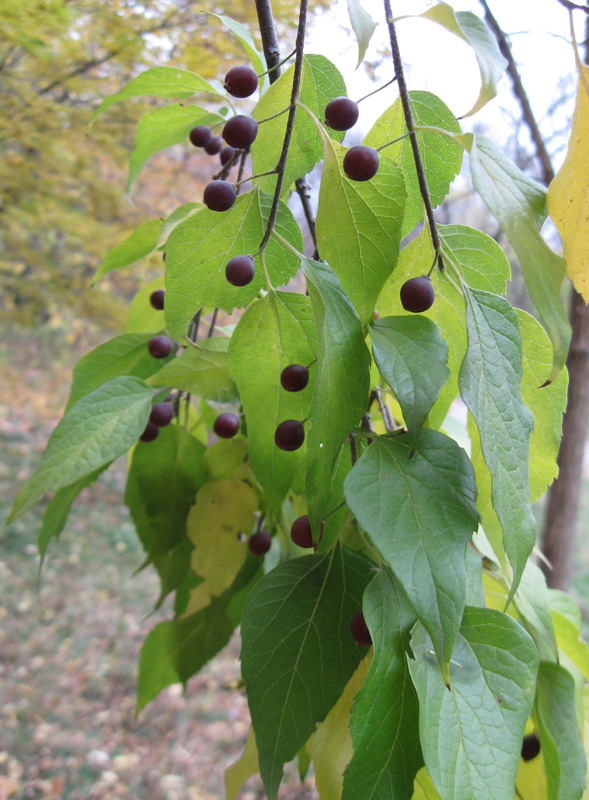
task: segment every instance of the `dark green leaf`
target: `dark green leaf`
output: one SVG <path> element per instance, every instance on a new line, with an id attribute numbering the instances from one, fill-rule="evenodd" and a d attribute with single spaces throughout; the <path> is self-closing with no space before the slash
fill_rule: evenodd
<path id="1" fill-rule="evenodd" d="M 415 631 L 411 642 L 415 660 L 408 663 L 419 698 L 421 744 L 426 765 L 443 800 L 513 800 L 522 739 L 533 702 L 538 656 L 534 643 L 521 626 L 509 616 L 494 610 L 467 607 L 452 657 L 450 668 L 450 691 L 445 685 L 437 669 L 430 638 L 421 625 Z"/>
<path id="2" fill-rule="evenodd" d="M 364 596 L 364 613 L 374 646 L 374 658 L 353 706 L 350 725 L 354 748 L 354 756 L 345 773 L 342 800 L 355 800 L 366 797 L 376 800 L 412 800 L 414 779 L 423 762 L 419 740 L 419 711 L 416 693 L 411 680 L 406 653 L 409 649 L 410 631 L 417 620 L 404 592 L 387 570 L 383 569 L 368 586 Z"/>
<path id="3" fill-rule="evenodd" d="M 361 606 L 363 593 L 372 568 L 371 562 L 352 551 L 336 545 L 330 552 L 319 556 L 306 556 L 282 563 L 263 578 L 248 597 L 242 619 L 242 667 L 255 734 L 262 779 L 270 800 L 276 800 L 285 762 L 293 759 L 315 729 L 316 723 L 322 721 L 337 701 L 366 651 L 354 644 L 349 627 L 352 616 Z"/>
<path id="4" fill-rule="evenodd" d="M 561 666 L 551 663 L 541 662 L 538 675 L 537 694 L 534 706 L 545 764 L 548 788 L 548 800 L 580 800 L 583 795 L 586 783 L 587 762 L 577 723 L 575 707 L 575 689 L 573 677 Z"/>
<path id="5" fill-rule="evenodd" d="M 413 449 L 415 448 L 420 430 L 450 373 L 446 365 L 448 358 L 448 346 L 435 323 L 425 317 L 415 315 L 411 316 L 387 317 L 379 320 L 371 326 L 371 333 L 374 359 L 382 375 L 393 390 L 401 406 L 404 421 L 410 435 Z"/>
<path id="6" fill-rule="evenodd" d="M 445 679 L 466 600 L 466 575 L 465 556 L 466 546 L 477 526 L 476 491 L 472 467 L 464 451 L 451 439 L 438 432 L 423 429 L 417 453 L 411 458 L 412 446 L 408 435 L 377 439 L 361 457 L 346 479 L 345 492 L 348 505 L 362 529 L 368 533 L 375 547 L 403 586 L 418 617 L 434 641 L 436 656 Z"/>
<path id="7" fill-rule="evenodd" d="M 307 283 L 317 327 L 318 351 L 314 390 L 310 415 L 313 424 L 308 437 L 308 461 L 306 483 L 310 520 L 317 540 L 322 516 L 327 510 L 326 505 L 331 489 L 333 470 L 341 445 L 359 422 L 368 406 L 370 355 L 365 343 L 360 321 L 334 272 L 325 264 L 305 259 L 302 264 Z"/>

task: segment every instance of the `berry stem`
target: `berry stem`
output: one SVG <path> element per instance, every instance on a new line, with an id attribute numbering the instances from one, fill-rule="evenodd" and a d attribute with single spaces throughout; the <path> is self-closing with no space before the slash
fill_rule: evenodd
<path id="1" fill-rule="evenodd" d="M 260 120 L 257 119 L 258 125 L 265 123 L 281 116 L 290 111 L 291 106 L 290 104 L 280 111 L 275 114 Z"/>
<path id="2" fill-rule="evenodd" d="M 283 237 L 278 233 L 274 229 L 271 234 L 274 239 L 300 259 L 306 258 L 303 253 L 299 251 Z"/>
<path id="3" fill-rule="evenodd" d="M 246 182 L 254 180 L 265 176 L 272 175 L 277 173 L 277 169 L 275 168 L 270 170 L 250 176 L 239 181 L 234 185 L 237 187 Z"/>
<path id="4" fill-rule="evenodd" d="M 248 153 L 249 153 L 249 148 L 248 148 L 241 151 L 241 154 L 239 166 L 237 178 L 238 183 L 237 184 L 237 192 L 239 195 L 240 189 L 240 184 L 242 181 L 243 174 Z"/>
<path id="5" fill-rule="evenodd" d="M 384 425 L 387 432 L 388 433 L 396 429 L 396 427 L 392 418 L 388 407 L 383 399 L 381 390 L 377 388 L 376 394 Z"/>
<path id="6" fill-rule="evenodd" d="M 406 133 L 392 140 L 377 148 L 376 147 L 377 152 L 379 152 L 395 143 L 396 143 L 406 138 L 410 135 L 409 132 Z"/>
<path id="7" fill-rule="evenodd" d="M 297 53 L 295 48 L 291 53 L 281 60 L 276 64 L 264 72 L 258 74 L 258 79 L 266 75 L 271 75 L 274 71 L 279 70 L 281 66 L 291 59 Z"/>
<path id="8" fill-rule="evenodd" d="M 444 270 L 444 262 L 440 253 L 441 242 L 434 217 L 434 213 L 416 132 L 412 109 L 404 74 L 400 51 L 390 0 L 384 0 L 385 15 L 388 28 L 394 67 L 406 124 L 409 134 L 419 186 L 425 210 L 431 237 L 435 249 L 440 270 Z"/>
<path id="9" fill-rule="evenodd" d="M 304 45 L 308 0 L 301 0 L 300 7 L 298 28 L 295 48 L 296 54 L 291 95 L 291 100 L 283 145 L 281 153 L 276 169 L 278 176 L 273 201 L 268 220 L 266 231 L 260 245 L 260 251 L 264 251 L 274 227 L 278 210 L 289 149 L 292 136 L 297 109 L 296 105 L 299 97 L 303 65 Z"/>
<path id="10" fill-rule="evenodd" d="M 364 96 L 357 101 L 358 104 L 364 100 L 376 94 L 385 88 L 389 86 L 397 80 L 396 76 L 390 80 L 386 83 Z"/>

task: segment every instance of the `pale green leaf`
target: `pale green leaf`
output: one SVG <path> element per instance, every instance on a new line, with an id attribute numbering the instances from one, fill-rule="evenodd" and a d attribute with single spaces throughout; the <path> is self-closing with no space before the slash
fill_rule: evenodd
<path id="1" fill-rule="evenodd" d="M 158 247 L 165 245 L 170 234 L 182 221 L 204 208 L 202 203 L 193 202 L 184 204 L 175 209 L 163 222 L 158 241 Z"/>
<path id="2" fill-rule="evenodd" d="M 535 642 L 541 659 L 547 661 L 558 661 L 558 650 L 557 641 L 551 615 L 546 580 L 543 573 L 537 565 L 529 561 L 524 570 L 520 584 L 514 596 L 515 604 L 526 628 Z"/>
<path id="3" fill-rule="evenodd" d="M 392 273 L 397 263 L 405 205 L 405 183 L 402 172 L 390 158 L 381 157 L 378 172 L 372 180 L 363 182 L 352 181 L 344 175 L 342 163 L 347 150 L 325 136 L 324 143 L 324 163 L 316 222 L 319 252 L 336 274 L 364 324 L 372 320 L 376 300 L 386 280 Z"/>
<path id="4" fill-rule="evenodd" d="M 490 139 L 481 135 L 466 134 L 460 138 L 470 154 L 471 171 L 474 187 L 498 221 L 514 249 L 521 267 L 530 295 L 549 334 L 553 348 L 553 366 L 550 375 L 545 375 L 544 379 L 553 380 L 564 365 L 570 338 L 570 327 L 561 297 L 561 288 L 565 273 L 565 261 L 551 250 L 540 235 L 540 230 L 546 217 L 545 190 L 511 163 Z"/>
<path id="5" fill-rule="evenodd" d="M 463 155 L 461 146 L 446 136 L 432 131 L 420 132 L 417 136 L 432 202 L 434 207 L 443 201 L 447 194 L 451 183 L 460 171 Z M 403 230 L 404 235 L 410 232 L 423 218 L 423 207 L 411 145 L 407 137 L 389 146 L 382 152 L 386 157 L 391 158 L 399 165 L 405 177 L 408 195 Z M 412 90 L 409 94 L 416 125 L 439 127 L 452 133 L 460 134 L 460 127 L 453 114 L 440 98 L 428 92 Z M 363 144 L 378 148 L 407 133 L 401 102 L 398 100 L 384 112 L 364 139 Z"/>
<path id="6" fill-rule="evenodd" d="M 582 638 L 578 626 L 567 616 L 559 611 L 552 609 L 551 615 L 558 646 L 582 673 L 585 680 L 589 682 L 589 648 Z"/>
<path id="7" fill-rule="evenodd" d="M 239 398 L 235 384 L 228 372 L 227 353 L 190 346 L 177 357 L 164 366 L 154 375 L 149 378 L 148 384 L 154 386 L 166 386 L 188 392 L 221 403 L 228 403 L 237 402 Z"/>
<path id="8" fill-rule="evenodd" d="M 434 641 L 436 655 L 445 678 L 466 600 L 466 546 L 478 524 L 474 476 L 471 464 L 463 450 L 453 440 L 438 432 L 423 428 L 417 452 L 412 456 L 411 439 L 405 434 L 390 439 L 380 438 L 371 445 L 354 466 L 345 481 L 345 493 L 348 505 L 360 526 L 370 537 L 374 546 L 402 585 L 416 614 Z"/>
<path id="9" fill-rule="evenodd" d="M 507 66 L 507 61 L 501 54 L 496 40 L 484 21 L 471 12 L 465 11 L 454 11 L 451 6 L 444 2 L 440 2 L 419 16 L 437 23 L 460 38 L 472 47 L 475 53 L 481 75 L 481 90 L 473 108 L 462 117 L 473 115 L 497 95 L 497 85 Z"/>
<path id="10" fill-rule="evenodd" d="M 244 468 L 244 461 L 247 451 L 247 443 L 245 439 L 241 437 L 236 437 L 230 440 L 221 440 L 207 448 L 203 462 L 208 475 L 211 480 L 230 479 L 239 477 L 240 473 Z"/>
<path id="11" fill-rule="evenodd" d="M 366 412 L 370 380 L 370 355 L 365 343 L 360 321 L 334 272 L 325 264 L 305 259 L 302 263 L 317 327 L 317 363 L 310 417 L 313 423 L 308 439 L 308 453 L 306 486 L 310 520 L 315 538 L 319 538 L 320 525 L 332 487 L 332 474 L 340 448 Z"/>
<path id="12" fill-rule="evenodd" d="M 373 800 L 411 800 L 415 775 L 423 764 L 418 730 L 419 712 L 417 697 L 411 680 L 406 653 L 408 649 L 411 629 L 416 621 L 416 617 L 403 591 L 387 570 L 383 569 L 368 586 L 364 596 L 364 615 L 373 640 L 374 654 L 372 663 L 352 709 L 351 727 L 354 755 L 345 774 L 342 800 L 355 800 L 362 797 L 369 797 Z"/>
<path id="13" fill-rule="evenodd" d="M 254 118 L 259 121 L 267 119 L 260 127 L 257 137 L 251 148 L 254 174 L 274 169 L 279 159 L 285 135 L 288 114 L 284 113 L 274 119 L 268 119 L 290 106 L 294 65 L 283 73 L 261 98 L 253 113 Z M 308 55 L 304 57 L 300 94 L 300 100 L 319 120 L 323 120 L 326 104 L 336 96 L 345 96 L 347 92 L 342 76 L 334 65 L 322 55 Z M 314 122 L 305 110 L 299 107 L 296 112 L 292 141 L 287 160 L 283 183 L 285 192 L 296 179 L 310 172 L 323 156 L 321 136 Z M 276 179 L 272 177 L 265 180 L 265 191 L 273 191 Z M 332 136 L 338 141 L 343 140 L 344 132 L 332 132 Z"/>
<path id="14" fill-rule="evenodd" d="M 197 91 L 215 95 L 221 94 L 218 86 L 211 83 L 196 74 L 189 71 L 176 68 L 162 66 L 146 70 L 132 80 L 120 91 L 104 99 L 98 109 L 93 113 L 90 125 L 91 126 L 99 115 L 116 103 L 131 97 L 146 96 L 165 98 L 177 97 L 182 98 L 192 97 Z"/>
<path id="15" fill-rule="evenodd" d="M 377 25 L 362 6 L 359 0 L 347 0 L 348 13 L 352 27 L 358 43 L 358 58 L 357 67 L 361 64 L 364 59 L 367 48 Z"/>
<path id="16" fill-rule="evenodd" d="M 404 421 L 409 433 L 413 448 L 415 449 L 420 430 L 450 373 L 446 365 L 448 358 L 448 346 L 436 325 L 429 319 L 420 315 L 381 318 L 370 326 L 374 358 L 380 372 L 394 392 L 401 406 Z"/>
<path id="17" fill-rule="evenodd" d="M 92 280 L 93 284 L 109 272 L 132 264 L 150 254 L 156 249 L 163 222 L 161 219 L 152 219 L 143 223 L 128 237 L 113 248 L 107 255 L 96 270 Z"/>
<path id="18" fill-rule="evenodd" d="M 257 773 L 259 769 L 257 752 L 253 727 L 250 726 L 243 753 L 238 759 L 227 767 L 224 774 L 224 780 L 226 795 L 226 800 L 236 800 L 237 796 L 246 780 Z"/>
<path id="19" fill-rule="evenodd" d="M 432 781 L 428 771 L 426 767 L 423 767 L 418 773 L 415 779 L 414 788 L 414 793 L 412 796 L 412 800 L 441 800 L 440 796 Z"/>
<path id="20" fill-rule="evenodd" d="M 125 330 L 126 334 L 133 334 L 146 332 L 153 335 L 162 331 L 165 325 L 164 314 L 159 310 L 154 309 L 150 302 L 149 298 L 153 291 L 160 289 L 164 289 L 164 277 L 162 276 L 157 278 L 142 286 L 133 298 L 129 306 Z"/>
<path id="21" fill-rule="evenodd" d="M 211 308 L 220 307 L 229 312 L 235 307 L 245 307 L 265 287 L 258 249 L 265 232 L 272 199 L 270 195 L 257 191 L 251 191 L 239 197 L 229 211 L 221 213 L 204 209 L 180 223 L 170 235 L 166 249 L 166 322 L 172 335 L 180 341 L 184 338 L 186 329 L 196 311 L 203 305 Z M 264 251 L 265 263 L 273 284 L 277 286 L 287 283 L 299 267 L 299 258 L 272 237 Z M 231 257 L 248 254 L 255 255 L 255 276 L 252 282 L 244 287 L 231 286 L 225 276 L 225 267 Z M 280 203 L 275 230 L 300 252 L 304 248 L 301 231 L 292 214 L 286 205 Z"/>
<path id="22" fill-rule="evenodd" d="M 127 192 L 131 192 L 132 187 L 147 161 L 156 153 L 169 147 L 183 142 L 187 139 L 192 128 L 198 125 L 205 125 L 209 126 L 223 121 L 223 117 L 217 114 L 195 106 L 178 104 L 159 108 L 143 115 L 137 125 L 133 150 L 130 157 L 129 174 L 127 185 Z"/>
<path id="23" fill-rule="evenodd" d="M 372 568 L 371 563 L 354 551 L 343 548 L 338 544 L 324 555 L 300 557 L 280 564 L 260 581 L 249 596 L 243 611 L 241 663 L 256 740 L 261 774 L 269 800 L 276 800 L 285 762 L 293 759 L 314 731 L 316 723 L 323 720 L 337 701 L 366 651 L 355 644 L 350 632 L 350 620 L 361 606 L 363 593 Z"/>
<path id="24" fill-rule="evenodd" d="M 513 570 L 513 580 L 510 598 L 516 589 L 535 542 L 536 524 L 531 508 L 529 478 L 529 445 L 533 422 L 532 415 L 523 403 L 521 392 L 522 368 L 522 350 L 520 329 L 516 313 L 505 299 L 486 291 L 465 289 L 467 301 L 466 317 L 469 341 L 459 378 L 461 395 L 477 423 L 483 455 L 492 477 L 492 504 L 503 529 L 503 545 Z"/>
<path id="25" fill-rule="evenodd" d="M 215 14 L 211 15 L 217 17 L 226 28 L 233 33 L 240 43 L 251 62 L 252 67 L 259 75 L 268 69 L 264 53 L 259 50 L 251 33 L 243 24 L 227 16 Z M 268 76 L 263 76 L 262 83 L 262 92 L 264 89 L 264 85 L 268 80 Z"/>
<path id="26" fill-rule="evenodd" d="M 231 340 L 229 352 L 229 370 L 238 387 L 246 417 L 248 449 L 252 470 L 274 508 L 278 511 L 296 473 L 303 471 L 306 452 L 305 447 L 293 452 L 286 452 L 275 447 L 274 434 L 279 423 L 287 419 L 304 420 L 308 417 L 313 387 L 314 367 L 311 368 L 309 385 L 301 392 L 289 392 L 283 389 L 280 382 L 280 374 L 285 367 L 291 364 L 310 365 L 316 358 L 316 334 L 310 300 L 299 293 L 273 292 L 264 299 L 251 305 L 240 320 Z"/>
<path id="27" fill-rule="evenodd" d="M 109 463 L 127 451 L 137 440 L 143 431 L 149 416 L 154 390 L 149 388 L 140 379 L 133 377 L 120 377 L 109 381 L 81 399 L 62 418 L 53 432 L 37 469 L 28 479 L 19 492 L 8 520 L 12 521 L 34 506 L 47 491 L 55 491 L 69 485 Z"/>
<path id="28" fill-rule="evenodd" d="M 450 663 L 450 691 L 445 685 L 436 667 L 435 657 L 431 653 L 432 643 L 423 627 L 415 628 L 411 646 L 416 660 L 409 660 L 409 665 L 420 703 L 419 725 L 424 758 L 432 779 L 443 800 L 513 800 L 515 779 L 518 769 L 521 744 L 533 701 L 538 657 L 533 641 L 519 624 L 507 615 L 488 609 L 467 607 Z"/>

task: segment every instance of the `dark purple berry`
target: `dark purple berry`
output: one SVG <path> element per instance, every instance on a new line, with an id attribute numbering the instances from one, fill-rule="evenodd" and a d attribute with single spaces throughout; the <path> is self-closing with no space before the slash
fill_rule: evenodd
<path id="1" fill-rule="evenodd" d="M 234 158 L 236 150 L 230 146 L 224 146 L 220 152 L 220 161 L 223 166 L 229 163 Z"/>
<path id="2" fill-rule="evenodd" d="M 159 434 L 159 428 L 150 421 L 148 421 L 146 427 L 144 431 L 139 438 L 143 442 L 150 442 L 156 439 Z"/>
<path id="3" fill-rule="evenodd" d="M 524 736 L 521 751 L 521 756 L 524 761 L 529 762 L 538 756 L 541 748 L 540 741 L 535 733 Z"/>
<path id="4" fill-rule="evenodd" d="M 243 115 L 237 115 L 228 120 L 225 125 L 222 132 L 222 137 L 229 146 L 238 149 L 243 149 L 248 147 L 255 141 L 258 131 L 258 123 L 250 117 Z"/>
<path id="5" fill-rule="evenodd" d="M 239 287 L 245 286 L 252 282 L 255 274 L 254 259 L 250 254 L 243 256 L 237 256 L 230 259 L 226 266 L 225 272 L 227 281 L 234 286 Z"/>
<path id="6" fill-rule="evenodd" d="M 164 305 L 165 291 L 161 289 L 152 292 L 150 296 L 150 303 L 154 309 L 159 310 L 164 310 Z"/>
<path id="7" fill-rule="evenodd" d="M 251 536 L 249 540 L 249 547 L 252 553 L 257 556 L 261 556 L 268 552 L 271 546 L 272 539 L 269 532 L 265 531 L 259 531 Z"/>
<path id="8" fill-rule="evenodd" d="M 148 344 L 148 349 L 150 353 L 154 358 L 163 359 L 171 354 L 173 347 L 173 341 L 166 336 L 162 335 L 157 335 L 150 340 Z"/>
<path id="9" fill-rule="evenodd" d="M 346 97 L 338 97 L 329 102 L 325 110 L 325 122 L 327 126 L 336 131 L 347 131 L 355 125 L 359 116 L 359 111 L 358 104 L 352 100 Z"/>
<path id="10" fill-rule="evenodd" d="M 213 136 L 209 142 L 204 148 L 206 153 L 212 156 L 218 154 L 223 147 L 222 140 L 220 136 Z"/>
<path id="11" fill-rule="evenodd" d="M 367 146 L 359 145 L 349 149 L 344 158 L 343 163 L 344 172 L 349 179 L 356 181 L 366 181 L 371 179 L 377 173 L 379 166 L 379 156 L 376 150 Z"/>
<path id="12" fill-rule="evenodd" d="M 169 402 L 161 402 L 153 405 L 149 418 L 150 422 L 159 427 L 164 427 L 170 424 L 174 416 L 174 406 Z"/>
<path id="13" fill-rule="evenodd" d="M 226 412 L 217 416 L 213 424 L 213 430 L 218 437 L 225 439 L 233 438 L 239 432 L 240 421 L 238 416 L 232 413 Z"/>
<path id="14" fill-rule="evenodd" d="M 427 275 L 423 275 L 408 280 L 403 284 L 400 290 L 400 297 L 403 308 L 407 311 L 414 313 L 418 313 L 426 311 L 433 305 L 435 298 L 435 294 L 431 280 Z"/>
<path id="15" fill-rule="evenodd" d="M 304 515 L 297 518 L 292 524 L 290 533 L 291 539 L 296 545 L 302 548 L 312 548 L 314 545 L 311 527 L 308 515 Z"/>
<path id="16" fill-rule="evenodd" d="M 355 642 L 359 646 L 368 646 L 372 645 L 372 639 L 364 617 L 362 610 L 358 610 L 352 619 L 350 625 L 350 629 Z"/>
<path id="17" fill-rule="evenodd" d="M 258 77 L 255 71 L 249 66 L 235 66 L 230 69 L 225 76 L 224 87 L 227 92 L 234 97 L 240 98 L 244 98 L 248 97 L 254 93 L 258 87 Z"/>
<path id="18" fill-rule="evenodd" d="M 293 364 L 288 366 L 281 372 L 280 379 L 282 387 L 287 391 L 292 392 L 297 392 L 302 390 L 307 386 L 309 379 L 309 369 L 303 365 Z"/>
<path id="19" fill-rule="evenodd" d="M 234 185 L 228 181 L 220 180 L 214 180 L 205 187 L 203 198 L 205 204 L 210 210 L 222 212 L 227 210 L 232 207 L 235 202 L 237 195 L 237 191 Z"/>
<path id="20" fill-rule="evenodd" d="M 206 126 L 195 126 L 190 132 L 189 137 L 192 144 L 196 147 L 202 148 L 207 146 L 210 142 L 212 138 L 212 132 L 210 128 Z"/>
<path id="21" fill-rule="evenodd" d="M 302 422 L 295 420 L 285 420 L 277 426 L 275 433 L 275 443 L 278 448 L 285 451 L 294 451 L 298 449 L 302 446 L 305 437 L 304 426 Z"/>

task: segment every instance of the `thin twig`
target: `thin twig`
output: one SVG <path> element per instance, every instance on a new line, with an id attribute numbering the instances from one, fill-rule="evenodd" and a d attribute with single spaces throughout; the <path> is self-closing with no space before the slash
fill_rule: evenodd
<path id="1" fill-rule="evenodd" d="M 351 455 L 351 460 L 352 468 L 356 464 L 357 460 L 357 450 L 356 445 L 355 434 L 352 432 L 349 439 Z"/>
<path id="2" fill-rule="evenodd" d="M 536 149 L 536 153 L 541 165 L 545 185 L 549 185 L 554 177 L 554 171 L 545 144 L 529 102 L 528 97 L 522 82 L 505 33 L 501 28 L 485 0 L 479 0 L 484 10 L 485 21 L 495 37 L 500 51 L 507 62 L 507 70 L 512 81 L 513 91 L 520 105 L 524 120 L 529 130 Z"/>
<path id="3" fill-rule="evenodd" d="M 218 314 L 219 308 L 215 308 L 214 312 L 213 313 L 209 330 L 207 334 L 207 338 L 211 338 L 213 335 L 215 328 L 217 318 Z"/>
<path id="4" fill-rule="evenodd" d="M 272 206 L 270 212 L 265 233 L 260 245 L 260 250 L 264 250 L 268 242 L 275 223 L 279 205 L 289 149 L 292 136 L 297 109 L 296 105 L 299 98 L 303 64 L 304 46 L 308 0 L 301 0 L 296 43 L 296 55 L 293 76 L 293 81 L 290 101 L 291 105 L 289 112 L 281 154 L 277 166 L 277 179 Z"/>
<path id="5" fill-rule="evenodd" d="M 388 406 L 384 403 L 381 390 L 377 388 L 376 393 L 378 402 L 381 413 L 385 427 L 386 431 L 390 432 L 396 429 L 396 426 L 390 415 Z"/>
<path id="6" fill-rule="evenodd" d="M 311 196 L 311 187 L 306 178 L 306 177 L 298 179 L 295 184 L 297 193 L 300 199 L 304 214 L 314 246 L 313 260 L 319 260 L 318 244 L 317 237 L 315 219 L 310 200 Z"/>
<path id="7" fill-rule="evenodd" d="M 376 89 L 369 93 L 365 95 L 357 101 L 356 100 L 357 104 L 365 100 L 374 95 L 395 82 L 397 80 L 396 76 L 390 80 Z"/>
<path id="8" fill-rule="evenodd" d="M 559 3 L 569 10 L 579 10 L 583 11 L 587 14 L 589 14 L 589 6 L 582 6 L 572 2 L 569 0 L 558 0 Z"/>
<path id="9" fill-rule="evenodd" d="M 384 5 L 395 72 L 396 76 L 407 129 L 408 129 L 419 186 L 428 222 L 430 233 L 435 250 L 438 255 L 438 263 L 440 270 L 444 269 L 443 259 L 439 253 L 441 242 L 434 217 L 434 213 L 416 132 L 415 133 L 413 114 L 405 78 L 390 0 L 384 0 Z"/>

